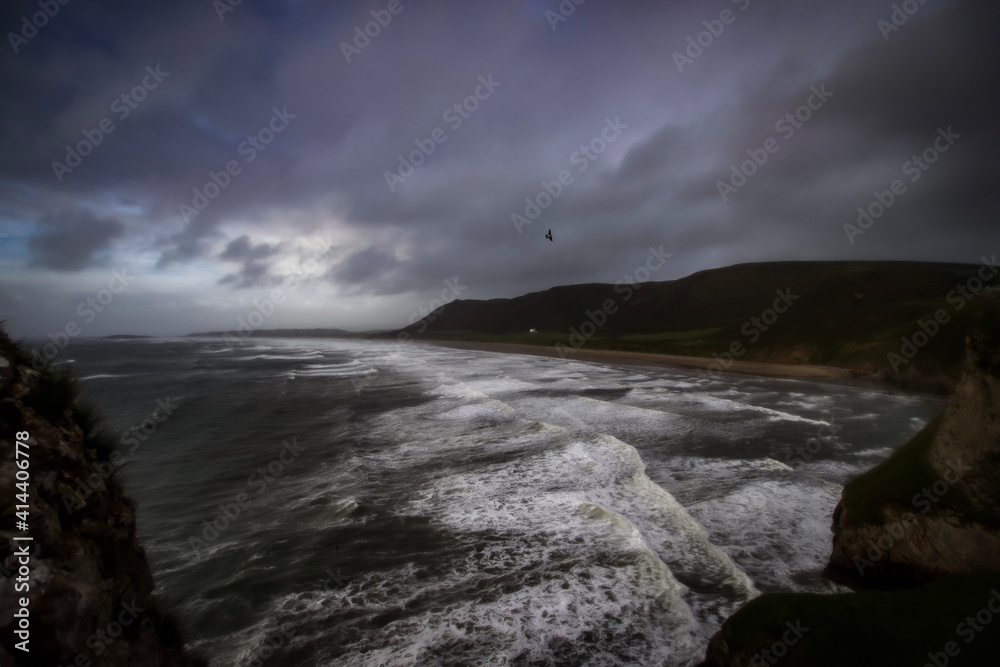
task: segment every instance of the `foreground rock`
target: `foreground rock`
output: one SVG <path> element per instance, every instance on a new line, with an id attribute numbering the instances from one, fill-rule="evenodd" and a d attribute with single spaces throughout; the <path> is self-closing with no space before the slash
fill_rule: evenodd
<path id="1" fill-rule="evenodd" d="M 0 495 L 3 499 L 0 538 L 0 560 L 7 578 L 0 602 L 0 665 L 136 665 L 170 667 L 198 664 L 185 655 L 174 623 L 156 610 L 151 597 L 154 585 L 146 555 L 136 538 L 135 506 L 113 477 L 107 459 L 109 441 L 81 428 L 80 420 L 89 428 L 89 416 L 72 405 L 72 384 L 62 378 L 30 369 L 23 354 L 0 330 Z M 16 530 L 15 502 L 16 484 L 15 438 L 20 431 L 29 433 L 28 531 Z M 29 598 L 29 654 L 17 648 L 15 617 L 21 597 Z M 17 550 L 25 544 L 30 552 L 28 592 L 14 592 L 20 565 Z M 92 489 L 84 504 L 70 500 L 82 482 Z M 29 542 L 12 539 L 26 534 L 34 539 Z"/>
<path id="2" fill-rule="evenodd" d="M 919 667 L 926 665 L 957 667 L 980 667 L 997 664 L 1000 643 L 1000 574 L 957 575 L 920 587 L 894 591 L 867 591 L 829 595 L 813 594 L 767 594 L 753 600 L 728 619 L 710 641 L 703 667 L 878 667 Z"/>

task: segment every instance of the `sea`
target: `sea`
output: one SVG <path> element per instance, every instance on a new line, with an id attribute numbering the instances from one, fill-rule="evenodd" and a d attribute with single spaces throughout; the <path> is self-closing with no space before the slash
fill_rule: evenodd
<path id="1" fill-rule="evenodd" d="M 467 350 L 412 342 L 252 337 L 236 343 L 209 337 L 74 341 L 61 362 L 75 371 L 84 398 L 98 406 L 107 426 L 121 437 L 118 476 L 138 506 L 138 533 L 152 567 L 160 606 L 177 617 L 188 646 L 212 665 L 400 666 L 551 665 L 696 665 L 724 619 L 758 594 L 779 591 L 831 592 L 842 589 L 820 576 L 831 547 L 831 516 L 845 482 L 883 460 L 944 408 L 943 398 L 880 386 L 825 383 Z"/>

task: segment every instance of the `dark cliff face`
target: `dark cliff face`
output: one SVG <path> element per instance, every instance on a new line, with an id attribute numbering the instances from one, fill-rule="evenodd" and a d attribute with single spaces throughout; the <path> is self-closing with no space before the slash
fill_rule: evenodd
<path id="1" fill-rule="evenodd" d="M 0 330 L 0 488 L 2 523 L 0 527 L 0 561 L 4 569 L 4 593 L 0 600 L 0 664 L 49 665 L 140 665 L 167 666 L 196 664 L 185 656 L 175 625 L 155 609 L 151 596 L 155 584 L 145 554 L 136 537 L 135 503 L 124 495 L 107 460 L 108 450 L 92 431 L 86 434 L 78 422 L 90 427 L 91 418 L 72 403 L 72 384 L 64 377 L 30 369 L 22 352 Z M 17 530 L 16 499 L 18 487 L 15 440 L 28 433 L 29 466 L 27 531 Z M 29 598 L 29 654 L 17 649 L 16 614 L 21 597 Z M 21 555 L 26 544 L 30 555 L 27 593 L 17 588 Z M 72 499 L 82 483 L 92 490 L 83 503 Z M 31 536 L 32 541 L 14 541 L 14 536 Z"/>
<path id="2" fill-rule="evenodd" d="M 971 510 L 980 515 L 996 518 L 1000 526 L 1000 336 L 973 334 L 968 338 L 966 363 L 964 374 L 947 407 L 938 437 L 930 451 L 930 464 L 938 471 L 946 471 L 960 459 L 968 469 L 962 476 L 959 484 L 969 503 Z"/>
<path id="3" fill-rule="evenodd" d="M 918 584 L 953 574 L 1000 571 L 1000 338 L 977 333 L 968 336 L 965 370 L 943 414 L 881 465 L 846 486 L 833 518 L 834 542 L 827 574 L 861 588 L 890 588 Z"/>

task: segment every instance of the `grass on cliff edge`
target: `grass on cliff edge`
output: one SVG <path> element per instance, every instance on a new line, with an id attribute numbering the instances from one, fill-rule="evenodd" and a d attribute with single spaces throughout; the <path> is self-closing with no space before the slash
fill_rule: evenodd
<path id="1" fill-rule="evenodd" d="M 883 462 L 846 484 L 842 494 L 842 506 L 845 525 L 880 524 L 883 520 L 880 514 L 882 508 L 888 505 L 898 506 L 904 511 L 921 513 L 927 504 L 914 505 L 914 497 L 944 478 L 929 463 L 928 452 L 936 436 L 944 415 L 939 415 Z M 971 503 L 960 487 L 950 485 L 947 491 L 932 503 L 929 512 L 948 510 L 968 521 L 994 525 L 997 519 L 994 515 L 980 513 L 974 510 Z"/>
<path id="2" fill-rule="evenodd" d="M 808 630 L 778 663 L 783 667 L 866 666 L 923 665 L 929 662 L 928 653 L 943 653 L 948 642 L 954 642 L 958 651 L 957 657 L 943 656 L 950 666 L 977 666 L 995 664 L 1000 650 L 1000 614 L 986 611 L 993 620 L 977 632 L 966 624 L 959 635 L 959 624 L 986 608 L 994 593 L 1000 601 L 1000 573 L 955 575 L 920 587 L 891 592 L 869 591 L 827 595 L 786 593 L 764 595 L 751 601 L 726 621 L 722 632 L 727 645 L 744 657 L 751 658 L 781 639 L 787 624 L 799 622 Z"/>
<path id="3" fill-rule="evenodd" d="M 119 439 L 103 426 L 96 407 L 80 400 L 78 386 L 69 369 L 55 369 L 48 364 L 39 371 L 38 386 L 37 390 L 25 398 L 25 404 L 52 423 L 59 422 L 69 408 L 73 420 L 83 431 L 86 446 L 95 450 L 99 461 L 107 461 L 112 453 L 119 445 Z M 0 325 L 0 354 L 9 361 L 16 376 L 21 378 L 20 366 L 32 368 L 32 359 L 22 345 L 11 339 L 5 330 Z"/>
<path id="4" fill-rule="evenodd" d="M 940 477 L 928 461 L 926 455 L 937 433 L 943 417 L 939 416 L 930 422 L 908 442 L 900 447 L 884 461 L 846 484 L 842 496 L 843 509 L 846 525 L 856 526 L 865 523 L 876 524 L 881 522 L 880 510 L 884 505 L 893 504 L 914 512 L 920 511 L 912 503 L 913 496 L 921 492 L 922 488 L 931 486 Z M 950 491 L 942 498 L 942 502 L 956 499 Z"/>

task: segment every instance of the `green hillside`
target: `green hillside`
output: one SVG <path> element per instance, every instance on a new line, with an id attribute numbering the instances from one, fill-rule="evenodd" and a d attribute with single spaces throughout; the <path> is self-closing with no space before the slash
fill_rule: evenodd
<path id="1" fill-rule="evenodd" d="M 995 269 L 976 265 L 908 262 L 776 262 L 740 265 L 705 271 L 678 280 L 630 285 L 589 284 L 557 287 L 511 299 L 458 300 L 404 330 L 414 339 L 473 340 L 634 351 L 707 357 L 732 353 L 737 360 L 827 365 L 883 374 L 892 381 L 929 388 L 947 389 L 959 376 L 965 332 L 973 326 L 992 330 L 1000 320 L 1000 280 Z M 904 336 L 914 347 L 904 345 Z"/>

